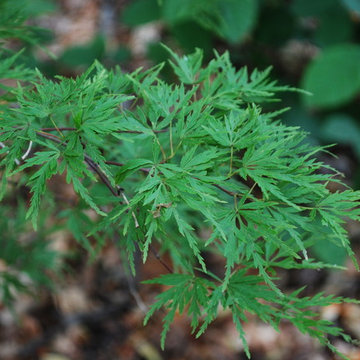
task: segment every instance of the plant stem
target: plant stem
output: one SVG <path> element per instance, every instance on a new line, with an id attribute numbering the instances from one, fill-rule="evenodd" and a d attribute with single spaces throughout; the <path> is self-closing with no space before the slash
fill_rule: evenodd
<path id="1" fill-rule="evenodd" d="M 55 128 L 43 128 L 40 130 L 46 132 L 57 131 L 76 131 L 79 129 L 72 127 L 63 127 L 57 128 L 53 127 Z M 145 133 L 141 131 L 129 130 L 117 130 L 116 133 L 123 133 L 138 134 L 142 134 Z M 151 130 L 155 133 L 164 133 L 168 131 L 168 129 L 163 129 L 159 130 Z"/>

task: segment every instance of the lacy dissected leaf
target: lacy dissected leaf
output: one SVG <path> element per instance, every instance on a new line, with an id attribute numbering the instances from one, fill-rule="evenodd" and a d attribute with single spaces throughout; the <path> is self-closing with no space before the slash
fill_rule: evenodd
<path id="1" fill-rule="evenodd" d="M 174 319 L 176 312 L 182 314 L 185 310 L 192 319 L 191 324 L 194 333 L 198 325 L 200 318 L 203 312 L 203 307 L 207 306 L 208 300 L 208 289 L 213 287 L 214 285 L 211 281 L 196 277 L 192 275 L 180 274 L 168 274 L 155 279 L 145 281 L 144 283 L 151 284 L 161 284 L 169 287 L 169 288 L 156 297 L 156 302 L 154 303 L 144 319 L 144 324 L 146 324 L 151 316 L 162 307 L 166 308 L 169 312 L 165 316 L 163 320 L 164 324 L 161 336 L 161 345 L 164 349 L 166 335 L 169 330 L 170 326 Z"/>

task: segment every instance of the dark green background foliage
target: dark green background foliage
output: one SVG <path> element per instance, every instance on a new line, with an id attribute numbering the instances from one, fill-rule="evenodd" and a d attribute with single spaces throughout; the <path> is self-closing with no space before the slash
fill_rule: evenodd
<path id="1" fill-rule="evenodd" d="M 190 315 L 193 332 L 199 337 L 217 316 L 219 305 L 230 310 L 248 356 L 250 355 L 242 325 L 250 312 L 278 330 L 281 319 L 286 319 L 336 352 L 327 335 L 342 336 L 347 342 L 352 340 L 329 321 L 320 320 L 314 308 L 353 300 L 319 294 L 303 298 L 299 289 L 289 294 L 282 291 L 277 284 L 279 269 L 339 268 L 331 256 L 319 262 L 309 251 L 315 244 L 314 253 L 321 253 L 319 245 L 330 241 L 336 251 L 344 251 L 356 263 L 344 225 L 346 219 L 359 220 L 360 193 L 346 188 L 339 179 L 338 172 L 317 159 L 323 148 L 308 141 L 304 132 L 297 127 L 284 125 L 280 120 L 286 109 L 274 110 L 273 102 L 284 92 L 300 95 L 301 103 L 294 103 L 300 118 L 310 109 L 317 109 L 315 117 L 326 114 L 328 124 L 322 138 L 349 142 L 356 148 L 356 121 L 339 107 L 354 100 L 357 90 L 359 49 L 351 41 L 355 31 L 346 6 L 352 6 L 350 1 L 294 1 L 290 6 L 280 2 L 231 1 L 181 2 L 173 0 L 161 2 L 140 0 L 132 2 L 122 15 L 123 21 L 131 27 L 155 20 L 164 21 L 184 48 L 190 47 L 180 27 L 185 24 L 197 27 L 208 35 L 208 44 L 219 41 L 229 43 L 233 52 L 215 53 L 209 61 L 207 48 L 181 57 L 164 45 L 172 72 L 167 81 L 162 78 L 163 63 L 149 69 L 126 73 L 118 67 L 108 69 L 97 60 L 82 74 L 73 78 L 58 76 L 52 78 L 21 64 L 21 55 L 2 45 L 0 52 L 0 73 L 3 78 L 19 80 L 17 87 L 2 86 L 0 109 L 1 174 L 2 178 L 2 215 L 17 211 L 13 220 L 0 226 L 7 245 L 0 255 L 4 268 L 0 273 L 3 300 L 10 302 L 18 291 L 49 282 L 43 267 L 57 273 L 60 261 L 43 240 L 52 230 L 45 225 L 47 215 L 66 220 L 61 223 L 94 258 L 104 244 L 116 235 L 122 252 L 126 253 L 129 268 L 135 273 L 134 254 L 139 249 L 145 262 L 154 245 L 170 256 L 172 267 L 165 266 L 168 274 L 146 282 L 167 285 L 167 290 L 158 295 L 145 319 L 145 323 L 160 307 L 166 310 L 161 341 L 163 347 L 166 335 L 177 311 Z M 325 49 L 305 69 L 302 80 L 306 89 L 315 92 L 312 98 L 303 98 L 304 93 L 269 79 L 270 69 L 262 71 L 234 67 L 230 58 L 240 63 L 256 53 L 256 42 L 277 47 L 296 33 L 298 38 L 316 42 Z M 23 19 L 17 9 L 9 7 L 9 2 L 2 0 L 0 35 L 5 39 L 13 37 L 28 41 L 34 29 L 22 25 Z M 55 203 L 48 183 L 55 175 L 63 175 L 78 195 L 79 201 L 71 207 Z M 77 54 L 86 53 L 85 63 L 106 55 L 100 36 L 87 46 L 69 50 L 60 60 L 70 66 L 77 65 Z M 348 30 L 329 38 L 325 29 L 328 20 L 325 10 L 348 25 Z M 207 266 L 208 253 L 215 253 L 224 259 L 226 265 L 222 274 L 213 274 Z M 286 29 L 293 29 L 285 35 L 280 21 L 270 37 L 266 28 L 277 12 L 286 16 Z M 308 33 L 297 22 L 308 17 L 319 19 L 321 26 Z M 32 223 L 37 232 L 22 241 L 17 234 L 29 230 Z M 20 196 L 20 188 L 32 195 L 25 207 Z M 20 273 L 30 277 L 30 285 L 20 282 Z M 337 108 L 338 114 L 321 113 L 329 108 Z M 247 41 L 243 59 L 239 44 Z M 259 59 L 250 65 L 265 64 L 269 59 Z M 199 235 L 205 229 L 210 230 L 208 238 Z M 342 190 L 331 191 L 331 184 Z M 339 90 L 335 93 L 327 80 Z M 251 33 L 258 37 L 256 41 L 250 38 Z"/>

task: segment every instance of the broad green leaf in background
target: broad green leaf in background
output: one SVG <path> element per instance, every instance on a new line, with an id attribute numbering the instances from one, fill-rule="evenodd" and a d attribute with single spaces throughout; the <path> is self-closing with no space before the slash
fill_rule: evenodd
<path id="1" fill-rule="evenodd" d="M 341 1 L 349 10 L 354 11 L 360 13 L 360 1 L 358 0 L 341 0 Z"/>
<path id="2" fill-rule="evenodd" d="M 316 30 L 314 35 L 314 39 L 315 43 L 321 46 L 327 46 L 332 45 L 343 42 L 343 43 L 351 40 L 353 33 L 353 22 L 351 21 L 349 12 L 339 3 L 337 3 L 330 7 L 325 11 L 318 16 L 318 20 L 319 24 Z"/>
<path id="3" fill-rule="evenodd" d="M 333 114 L 328 116 L 325 121 L 323 125 L 322 131 L 320 132 L 322 139 L 328 142 L 337 142 L 341 144 L 348 145 L 352 146 L 356 152 L 358 157 L 360 158 L 360 128 L 357 122 L 353 118 L 346 114 L 337 113 L 339 114 Z"/>
<path id="4" fill-rule="evenodd" d="M 194 9 L 192 5 L 193 0 L 165 0 L 162 6 L 162 13 L 164 20 L 168 23 L 173 25 L 178 22 L 191 19 L 194 13 Z M 196 7 L 200 6 L 198 3 Z"/>
<path id="5" fill-rule="evenodd" d="M 171 33 L 176 39 L 186 53 L 192 53 L 197 47 L 202 49 L 205 54 L 210 54 L 212 50 L 212 33 L 193 21 L 185 21 L 175 24 L 171 29 Z"/>
<path id="6" fill-rule="evenodd" d="M 130 2 L 125 8 L 122 14 L 121 18 L 121 22 L 131 27 L 137 26 L 153 21 L 160 19 L 160 8 L 157 0 L 136 0 Z"/>
<path id="7" fill-rule="evenodd" d="M 44 13 L 48 13 L 53 12 L 57 10 L 57 6 L 53 0 L 33 0 L 30 2 L 26 0 L 17 0 L 17 5 L 21 6 L 23 10 L 25 15 L 29 17 L 38 16 Z"/>
<path id="8" fill-rule="evenodd" d="M 60 62 L 68 66 L 77 66 L 84 65 L 88 66 L 94 62 L 95 59 L 100 60 L 104 56 L 105 50 L 105 43 L 103 37 L 96 37 L 93 41 L 89 43 L 84 45 L 80 45 L 68 48 L 62 55 L 60 58 Z"/>
<path id="9" fill-rule="evenodd" d="M 336 107 L 340 105 L 344 104 L 353 99 L 356 94 L 360 91 L 360 46 L 349 44 L 342 44 L 326 49 L 309 64 L 303 76 L 301 87 L 314 94 L 311 96 L 304 96 L 303 98 L 306 105 L 311 107 L 328 108 Z"/>
<path id="10" fill-rule="evenodd" d="M 157 20 L 161 17 L 168 25 L 172 26 L 189 21 L 194 21 L 203 27 L 213 32 L 222 37 L 232 44 L 241 41 L 254 27 L 258 11 L 258 0 L 199 0 L 195 1 L 191 0 L 164 0 L 160 8 L 156 0 L 138 0 L 129 4 L 123 13 L 121 21 L 130 26 L 135 26 L 152 21 Z"/>
<path id="11" fill-rule="evenodd" d="M 220 23 L 217 29 L 219 35 L 223 37 L 232 44 L 240 41 L 251 31 L 255 24 L 258 12 L 258 3 L 254 0 L 244 0 L 240 1 L 236 0 L 222 0 L 217 2 L 220 14 Z"/>
<path id="12" fill-rule="evenodd" d="M 196 0 L 198 1 L 190 0 L 164 0 L 162 7 L 162 14 L 164 19 L 168 24 L 173 25 L 178 22 L 189 20 L 201 21 L 201 17 L 205 17 L 212 12 L 216 11 L 215 4 L 216 0 Z"/>

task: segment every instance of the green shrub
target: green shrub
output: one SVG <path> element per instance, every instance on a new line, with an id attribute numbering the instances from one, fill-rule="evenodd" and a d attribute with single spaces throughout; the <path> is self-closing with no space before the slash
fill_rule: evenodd
<path id="1" fill-rule="evenodd" d="M 43 231 L 46 216 L 66 218 L 66 226 L 93 257 L 105 242 L 117 232 L 120 247 L 127 255 L 129 267 L 135 273 L 134 254 L 139 247 L 146 262 L 149 251 L 155 254 L 167 252 L 172 260 L 171 266 L 160 259 L 166 274 L 146 282 L 166 285 L 168 289 L 158 295 L 145 319 L 145 324 L 157 309 L 166 309 L 161 342 L 163 348 L 166 335 L 177 311 L 190 315 L 193 334 L 200 336 L 217 316 L 219 306 L 230 310 L 248 356 L 250 357 L 242 324 L 250 312 L 277 329 L 281 320 L 286 320 L 337 352 L 326 337 L 330 334 L 351 341 L 350 337 L 330 322 L 320 319 L 314 308 L 352 300 L 320 294 L 310 297 L 301 297 L 301 288 L 288 295 L 277 286 L 277 275 L 280 269 L 334 268 L 338 266 L 317 262 L 309 257 L 307 249 L 318 241 L 328 241 L 345 250 L 356 264 L 344 226 L 345 218 L 359 220 L 359 205 L 360 193 L 349 190 L 330 192 L 329 183 L 341 183 L 335 171 L 316 159 L 316 154 L 323 149 L 304 143 L 306 135 L 297 128 L 284 126 L 278 119 L 283 110 L 276 112 L 263 112 L 261 104 L 275 100 L 276 92 L 292 90 L 268 79 L 269 71 L 248 73 L 246 69 L 234 70 L 227 53 L 217 55 L 206 67 L 202 68 L 202 53 L 198 50 L 190 56 L 179 57 L 168 49 L 173 59 L 171 63 L 179 84 L 167 84 L 158 77 L 162 64 L 148 70 L 124 74 L 119 68 L 109 71 L 96 61 L 83 75 L 73 79 L 58 76 L 55 80 L 15 65 L 16 55 L 9 55 L 2 47 L 0 70 L 3 77 L 27 80 L 15 88 L 6 87 L 2 98 L 0 123 L 2 194 L 7 204 L 17 191 L 12 182 L 17 180 L 31 192 L 31 200 L 25 215 L 39 232 Z M 0 258 L 7 266 L 0 273 L 2 297 L 8 299 L 25 286 L 13 276 L 10 286 L 8 274 L 28 273 L 35 284 L 44 282 L 43 276 L 39 276 L 39 267 L 57 268 L 54 254 L 43 245 L 41 238 L 30 244 L 35 250 L 24 260 L 21 252 L 26 251 L 16 236 L 9 237 L 5 240 L 13 243 L 10 257 L 6 251 L 0 251 Z M 58 174 L 65 174 L 67 183 L 71 183 L 79 198 L 77 204 L 59 214 L 50 207 L 52 192 L 47 188 L 48 180 Z M 226 261 L 223 276 L 214 275 L 206 264 L 207 253 L 215 253 Z M 200 237 L 201 229 L 211 230 L 208 238 Z M 3 233 L 7 225 L 0 224 Z"/>

